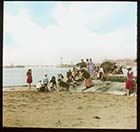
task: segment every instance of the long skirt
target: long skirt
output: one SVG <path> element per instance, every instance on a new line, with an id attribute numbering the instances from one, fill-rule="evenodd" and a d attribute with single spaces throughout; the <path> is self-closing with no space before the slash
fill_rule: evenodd
<path id="1" fill-rule="evenodd" d="M 30 83 L 28 84 L 32 83 L 32 76 L 27 76 L 27 83 Z"/>
<path id="2" fill-rule="evenodd" d="M 94 74 L 94 69 L 93 68 L 89 68 L 89 72 L 91 76 Z"/>
<path id="3" fill-rule="evenodd" d="M 84 83 L 86 88 L 89 87 L 91 87 L 93 84 L 92 80 L 90 79 L 92 78 L 87 78 L 89 79 L 85 79 Z"/>
<path id="4" fill-rule="evenodd" d="M 135 87 L 132 86 L 134 86 L 133 79 L 129 78 L 130 79 L 127 79 L 125 87 L 126 89 L 131 90 Z"/>

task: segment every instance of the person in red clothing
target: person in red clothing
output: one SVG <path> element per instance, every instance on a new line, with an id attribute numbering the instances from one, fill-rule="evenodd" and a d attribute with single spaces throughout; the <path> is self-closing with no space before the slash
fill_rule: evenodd
<path id="1" fill-rule="evenodd" d="M 27 83 L 29 84 L 29 88 L 31 88 L 32 78 L 32 72 L 31 68 L 29 68 L 26 74 L 27 76 Z"/>
<path id="2" fill-rule="evenodd" d="M 99 70 L 97 74 L 97 79 L 104 80 L 104 72 L 103 68 L 99 68 Z"/>
<path id="3" fill-rule="evenodd" d="M 132 67 L 128 67 L 127 70 L 128 70 L 127 74 L 127 78 L 125 86 L 127 94 L 128 97 L 130 95 L 130 91 L 134 89 L 133 73 L 132 68 Z"/>

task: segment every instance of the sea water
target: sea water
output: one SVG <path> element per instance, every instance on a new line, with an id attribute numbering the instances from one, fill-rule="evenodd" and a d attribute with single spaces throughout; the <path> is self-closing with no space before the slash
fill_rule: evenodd
<path id="1" fill-rule="evenodd" d="M 27 77 L 26 76 L 27 69 L 26 67 L 24 68 L 3 68 L 3 83 L 2 81 L 3 87 L 14 86 L 20 86 L 27 85 L 26 81 Z M 31 67 L 32 71 L 33 82 L 32 85 L 36 85 L 36 84 L 40 79 L 41 81 L 46 73 L 48 76 L 49 81 L 53 75 L 54 76 L 57 78 L 58 74 L 62 73 L 64 76 L 65 78 L 66 76 L 66 72 L 70 69 L 72 68 L 65 68 L 49 67 Z"/>
<path id="2" fill-rule="evenodd" d="M 23 68 L 3 68 L 3 80 L 2 85 L 3 83 L 3 87 L 14 86 L 20 86 L 27 85 L 26 81 L 27 77 L 26 78 L 27 67 Z M 34 85 L 38 82 L 36 81 L 42 80 L 45 74 L 49 75 L 48 76 L 49 81 L 53 75 L 54 76 L 57 78 L 58 74 L 62 73 L 66 79 L 66 73 L 69 69 L 73 69 L 71 68 L 65 68 L 49 67 L 31 67 L 32 71 L 33 82 L 32 85 Z M 137 70 L 136 67 L 133 67 L 134 76 L 138 75 L 137 74 Z M 127 70 L 123 69 L 124 75 L 127 75 Z"/>

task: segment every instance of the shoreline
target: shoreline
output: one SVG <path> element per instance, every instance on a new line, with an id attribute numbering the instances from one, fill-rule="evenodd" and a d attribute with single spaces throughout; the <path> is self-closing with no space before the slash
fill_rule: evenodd
<path id="1" fill-rule="evenodd" d="M 117 91 L 111 92 L 103 92 L 89 91 L 88 90 L 83 92 L 84 91 L 80 91 L 70 90 L 72 91 L 67 91 L 68 93 L 72 93 L 70 92 L 75 93 L 90 93 L 105 94 L 111 94 L 112 96 L 115 95 L 113 96 L 117 95 L 122 96 L 126 96 L 126 92 L 121 92 Z M 29 88 L 25 86 L 21 86 L 20 89 L 17 85 L 17 87 L 9 87 L 4 89 L 3 92 L 3 93 L 8 91 L 9 92 L 23 91 L 28 92 L 29 90 L 29 92 L 33 91 L 38 93 L 38 90 L 37 92 L 36 87 L 31 87 L 31 89 L 29 89 Z M 54 93 L 52 92 L 40 92 L 46 94 L 50 93 Z M 138 96 L 134 93 L 129 96 Z M 60 91 L 57 93 L 61 92 L 59 93 L 63 92 L 67 92 L 65 91 Z"/>
<path id="2" fill-rule="evenodd" d="M 83 91 L 84 87 L 83 83 L 82 81 L 80 85 L 73 88 L 71 86 L 69 89 L 70 92 L 84 92 L 99 93 L 110 93 L 116 95 L 122 95 L 122 96 L 126 94 L 125 87 L 124 89 L 125 83 L 123 82 L 115 82 L 107 81 L 103 82 L 99 80 L 93 80 L 94 86 L 93 86 L 90 88 Z M 24 91 L 29 90 L 28 85 L 24 85 L 22 86 L 13 86 L 3 87 L 3 91 Z M 35 85 L 32 85 L 31 90 L 33 90 L 37 91 Z"/>

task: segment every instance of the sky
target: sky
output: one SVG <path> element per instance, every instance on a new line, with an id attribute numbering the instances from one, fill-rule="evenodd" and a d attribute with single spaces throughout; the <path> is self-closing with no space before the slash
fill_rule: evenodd
<path id="1" fill-rule="evenodd" d="M 82 2 L 58 2 L 54 1 L 52 2 L 46 1 L 42 2 L 38 1 L 18 1 L 20 2 L 14 1 L 12 2 L 8 1 L 4 1 L 4 13 L 3 54 L 3 65 L 15 64 L 18 65 L 53 65 L 61 63 L 61 56 L 63 59 L 63 63 L 67 63 L 71 64 L 78 62 L 82 59 L 91 58 L 95 63 L 103 60 L 104 59 L 122 59 L 126 58 L 135 59 L 137 56 L 137 2 Z"/>

